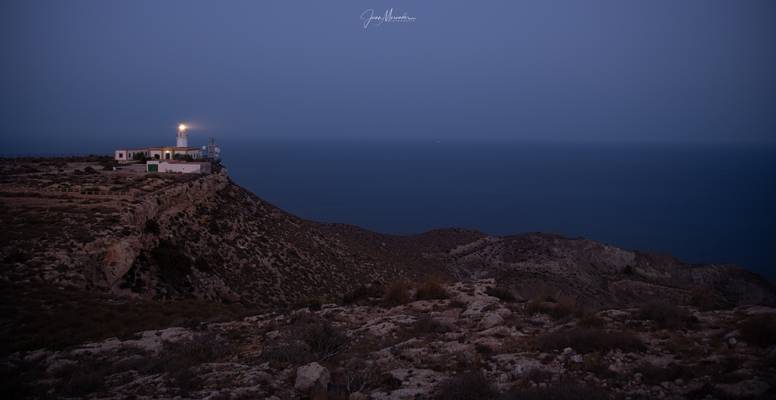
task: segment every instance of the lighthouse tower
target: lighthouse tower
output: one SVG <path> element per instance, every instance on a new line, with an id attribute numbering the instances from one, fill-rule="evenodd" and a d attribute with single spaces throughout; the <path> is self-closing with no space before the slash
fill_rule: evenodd
<path id="1" fill-rule="evenodd" d="M 176 146 L 177 147 L 188 147 L 187 132 L 186 133 L 187 128 L 185 124 L 180 124 L 178 127 Z"/>

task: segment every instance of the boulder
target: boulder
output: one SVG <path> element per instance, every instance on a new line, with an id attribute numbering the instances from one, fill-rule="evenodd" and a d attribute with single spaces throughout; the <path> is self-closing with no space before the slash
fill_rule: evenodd
<path id="1" fill-rule="evenodd" d="M 301 392 L 308 392 L 315 387 L 318 386 L 325 388 L 327 387 L 330 380 L 330 374 L 327 368 L 315 362 L 302 366 L 297 369 L 296 378 L 294 388 Z"/>
<path id="2" fill-rule="evenodd" d="M 486 329 L 491 328 L 495 326 L 500 325 L 505 321 L 503 319 L 498 313 L 492 312 L 485 315 L 481 320 L 479 324 L 481 329 Z"/>

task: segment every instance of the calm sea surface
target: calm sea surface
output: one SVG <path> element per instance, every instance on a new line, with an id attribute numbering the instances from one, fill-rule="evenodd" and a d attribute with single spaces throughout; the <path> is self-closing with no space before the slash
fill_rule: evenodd
<path id="1" fill-rule="evenodd" d="M 314 220 L 349 223 L 384 233 L 410 234 L 441 227 L 465 227 L 500 235 L 533 231 L 552 232 L 570 236 L 581 236 L 628 248 L 670 253 L 688 262 L 736 263 L 774 278 L 776 274 L 776 147 L 759 145 L 644 144 L 438 143 L 275 142 L 223 141 L 224 162 L 235 181 L 271 203 L 300 216 Z"/>

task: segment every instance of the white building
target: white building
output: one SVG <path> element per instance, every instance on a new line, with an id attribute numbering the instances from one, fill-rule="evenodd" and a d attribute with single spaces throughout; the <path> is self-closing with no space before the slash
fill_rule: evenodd
<path id="1" fill-rule="evenodd" d="M 120 149 L 115 151 L 114 159 L 119 162 L 130 162 L 136 160 L 140 157 L 144 159 L 171 160 L 190 157 L 194 160 L 203 158 L 203 153 L 201 149 L 197 147 L 147 147 L 149 148 Z"/>
<path id="2" fill-rule="evenodd" d="M 147 161 L 145 171 L 150 172 L 207 173 L 211 173 L 211 165 L 209 161 L 219 159 L 220 150 L 211 137 L 209 144 L 201 149 L 197 147 L 188 147 L 188 140 L 187 127 L 183 124 L 179 124 L 176 140 L 176 146 L 152 147 L 115 150 L 114 159 L 120 163 L 129 163 L 135 161 Z M 201 163 L 197 160 L 209 160 Z"/>
<path id="3" fill-rule="evenodd" d="M 211 172 L 211 162 L 190 162 L 173 160 L 165 161 L 150 160 L 146 164 L 146 172 L 161 172 L 184 173 L 198 173 L 207 174 Z"/>

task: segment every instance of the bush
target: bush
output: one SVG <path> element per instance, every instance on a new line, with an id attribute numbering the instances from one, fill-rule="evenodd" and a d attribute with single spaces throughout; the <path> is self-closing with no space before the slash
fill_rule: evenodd
<path id="1" fill-rule="evenodd" d="M 601 389 L 570 382 L 562 382 L 545 388 L 522 389 L 513 390 L 502 396 L 502 400 L 575 400 L 579 399 L 594 400 L 599 400 L 608 399 L 608 393 Z"/>
<path id="2" fill-rule="evenodd" d="M 389 286 L 385 292 L 383 300 L 386 305 L 391 306 L 396 306 L 406 304 L 410 301 L 410 296 L 409 292 L 410 288 L 409 284 L 405 282 L 394 282 Z"/>
<path id="3" fill-rule="evenodd" d="M 708 311 L 726 309 L 730 309 L 731 305 L 724 297 L 714 292 L 713 290 L 707 288 L 699 289 L 692 290 L 689 301 L 690 305 L 697 307 L 700 311 Z"/>
<path id="4" fill-rule="evenodd" d="M 554 332 L 542 335 L 538 337 L 537 342 L 539 349 L 546 352 L 563 349 L 569 347 L 580 353 L 588 353 L 598 351 L 605 352 L 614 349 L 619 349 L 625 352 L 642 351 L 646 348 L 641 340 L 632 333 L 624 332 L 609 332 L 596 329 L 574 328 L 573 329 Z"/>
<path id="5" fill-rule="evenodd" d="M 636 371 L 642 373 L 642 378 L 644 383 L 652 385 L 657 385 L 663 382 L 672 382 L 678 379 L 688 380 L 693 378 L 694 376 L 691 369 L 672 363 L 664 367 L 657 366 L 649 363 L 643 363 Z"/>
<path id="6" fill-rule="evenodd" d="M 555 319 L 560 319 L 571 315 L 574 311 L 574 307 L 569 303 L 545 301 L 533 300 L 527 305 L 527 311 L 530 315 L 539 314 L 546 314 Z"/>
<path id="7" fill-rule="evenodd" d="M 192 266 L 192 262 L 183 252 L 182 248 L 175 244 L 167 240 L 160 240 L 156 248 L 151 251 L 152 258 L 159 267 L 159 273 L 161 280 L 175 288 L 180 288 L 188 285 L 188 276 L 191 271 Z"/>
<path id="8" fill-rule="evenodd" d="M 190 340 L 177 342 L 165 342 L 162 349 L 156 358 L 148 365 L 147 370 L 152 373 L 167 373 L 173 376 L 193 366 L 208 362 L 212 362 L 230 355 L 233 349 L 226 341 L 219 340 L 215 334 L 208 334 L 197 335 Z"/>
<path id="9" fill-rule="evenodd" d="M 85 397 L 90 394 L 103 391 L 106 387 L 105 378 L 108 373 L 109 366 L 101 364 L 94 360 L 89 359 L 87 360 L 82 360 L 72 368 L 68 368 L 63 371 L 62 380 L 57 391 L 62 394 L 69 397 Z"/>
<path id="10" fill-rule="evenodd" d="M 382 286 L 377 284 L 373 284 L 371 285 L 360 285 L 353 290 L 345 294 L 342 299 L 343 304 L 349 305 L 350 304 L 356 304 L 362 301 L 367 300 L 371 298 L 381 298 L 384 294 L 384 290 Z"/>
<path id="11" fill-rule="evenodd" d="M 145 233 L 154 234 L 159 234 L 160 232 L 160 227 L 157 221 L 152 219 L 148 219 L 150 220 L 147 220 L 144 227 L 144 231 Z"/>
<path id="12" fill-rule="evenodd" d="M 496 390 L 479 371 L 459 374 L 443 383 L 442 383 L 438 393 L 437 398 L 441 400 L 490 400 L 495 398 L 499 395 Z"/>
<path id="13" fill-rule="evenodd" d="M 308 345 L 302 342 L 293 342 L 291 343 L 286 343 L 273 346 L 267 347 L 262 351 L 261 358 L 266 361 L 288 364 L 299 364 L 309 362 L 314 358 Z"/>
<path id="14" fill-rule="evenodd" d="M 413 325 L 413 332 L 418 335 L 429 334 L 439 334 L 448 332 L 451 329 L 447 326 L 434 319 L 428 315 L 424 315 L 415 321 Z"/>
<path id="15" fill-rule="evenodd" d="M 605 326 L 605 320 L 597 315 L 596 313 L 586 313 L 581 317 L 579 318 L 578 325 L 585 328 L 601 328 Z"/>
<path id="16" fill-rule="evenodd" d="M 445 299 L 449 298 L 449 295 L 442 285 L 434 281 L 429 281 L 420 285 L 417 290 L 415 296 L 415 300 L 424 300 Z"/>
<path id="17" fill-rule="evenodd" d="M 662 302 L 652 302 L 644 305 L 640 308 L 639 318 L 643 320 L 653 320 L 661 329 L 673 329 L 684 328 L 695 322 L 695 318 L 686 311 L 674 305 Z"/>
<path id="18" fill-rule="evenodd" d="M 330 322 L 318 319 L 303 322 L 297 329 L 299 337 L 310 349 L 318 361 L 326 360 L 340 353 L 345 347 L 347 343 L 347 337 L 338 329 L 333 326 Z"/>
<path id="19" fill-rule="evenodd" d="M 507 302 L 515 302 L 516 298 L 512 292 L 508 289 L 503 287 L 488 287 L 485 292 L 487 295 L 498 298 L 502 301 Z"/>
<path id="20" fill-rule="evenodd" d="M 772 315 L 755 315 L 747 319 L 740 323 L 739 328 L 741 334 L 741 338 L 747 343 L 758 346 L 765 347 L 776 344 L 776 316 Z"/>

